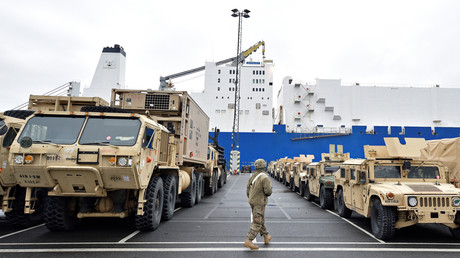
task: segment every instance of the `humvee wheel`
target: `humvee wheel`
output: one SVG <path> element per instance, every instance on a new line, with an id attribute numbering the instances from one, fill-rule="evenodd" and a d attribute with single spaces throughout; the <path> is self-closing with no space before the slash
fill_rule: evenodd
<path id="1" fill-rule="evenodd" d="M 337 202 L 337 206 L 338 214 L 342 217 L 346 218 L 350 218 L 353 211 L 346 207 L 344 200 L 343 194 L 343 190 L 339 188 Z"/>
<path id="2" fill-rule="evenodd" d="M 176 178 L 172 175 L 167 175 L 163 177 L 162 178 L 164 182 L 164 199 L 163 204 L 162 219 L 164 220 L 168 220 L 172 218 L 174 212 L 177 195 L 177 193 Z"/>
<path id="3" fill-rule="evenodd" d="M 383 206 L 382 205 L 379 199 L 375 199 L 371 211 L 371 221 L 372 231 L 375 237 L 382 240 L 386 240 L 390 239 L 394 236 L 395 230 L 396 217 L 396 213 L 393 207 Z"/>
<path id="4" fill-rule="evenodd" d="M 309 185 L 308 181 L 306 184 L 305 192 L 305 196 L 308 201 L 313 201 L 314 197 L 310 192 Z"/>
<path id="5" fill-rule="evenodd" d="M 300 187 L 299 192 L 301 196 L 304 196 L 305 194 L 305 182 L 303 181 L 300 182 Z"/>
<path id="6" fill-rule="evenodd" d="M 460 239 L 460 228 L 454 228 L 456 229 L 449 228 L 450 231 L 452 235 L 458 239 Z"/>
<path id="7" fill-rule="evenodd" d="M 181 194 L 181 200 L 182 206 L 187 207 L 189 208 L 194 206 L 196 201 L 196 183 L 197 185 L 195 173 L 192 171 L 192 180 L 191 178 L 189 189 Z"/>
<path id="8" fill-rule="evenodd" d="M 154 230 L 158 228 L 160 224 L 163 207 L 163 200 L 164 202 L 163 193 L 163 182 L 161 177 L 154 176 L 150 180 L 149 184 L 145 191 L 145 199 L 146 201 L 144 205 L 144 215 L 135 215 L 135 224 L 137 229 L 143 231 L 150 231 Z"/>
<path id="9" fill-rule="evenodd" d="M 16 186 L 15 190 L 13 191 L 15 199 L 11 205 L 12 209 L 10 212 L 6 212 L 5 215 L 7 221 L 16 227 L 29 227 L 43 222 L 44 216 L 44 211 L 43 202 L 47 193 L 42 189 L 35 189 L 36 193 L 36 196 L 38 199 L 35 204 L 35 212 L 31 214 L 24 214 L 25 197 L 26 189 L 22 187 Z"/>
<path id="10" fill-rule="evenodd" d="M 74 229 L 77 225 L 78 220 L 76 216 L 77 213 L 76 206 L 77 203 L 74 198 L 68 197 L 64 197 L 48 196 L 45 200 L 44 210 L 45 216 L 45 224 L 48 229 L 52 231 L 65 231 Z"/>
<path id="11" fill-rule="evenodd" d="M 294 178 L 291 178 L 289 184 L 290 189 L 293 193 L 295 190 Z"/>
<path id="12" fill-rule="evenodd" d="M 198 204 L 201 200 L 203 189 L 203 175 L 202 173 L 198 173 L 196 177 L 196 194 L 195 203 Z"/>
<path id="13" fill-rule="evenodd" d="M 333 207 L 333 196 L 332 191 L 331 189 L 327 189 L 323 186 L 321 186 L 320 191 L 320 197 L 319 195 L 320 203 L 320 207 L 323 209 L 332 209 Z"/>

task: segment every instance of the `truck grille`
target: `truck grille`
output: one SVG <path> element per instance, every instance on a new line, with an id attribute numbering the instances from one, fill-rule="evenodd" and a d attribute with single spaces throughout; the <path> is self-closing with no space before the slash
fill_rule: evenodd
<path id="1" fill-rule="evenodd" d="M 170 99 L 170 95 L 153 95 L 147 94 L 145 100 L 145 109 L 148 110 L 169 110 Z"/>
<path id="2" fill-rule="evenodd" d="M 450 207 L 450 197 L 418 197 L 419 201 L 419 206 L 422 207 Z"/>

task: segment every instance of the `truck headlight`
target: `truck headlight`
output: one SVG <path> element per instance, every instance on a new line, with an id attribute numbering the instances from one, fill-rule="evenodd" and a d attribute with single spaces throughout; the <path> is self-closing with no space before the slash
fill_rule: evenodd
<path id="1" fill-rule="evenodd" d="M 16 164 L 23 164 L 24 158 L 22 155 L 18 155 L 16 156 L 15 156 L 14 160 Z"/>
<path id="2" fill-rule="evenodd" d="M 123 166 L 123 167 L 127 165 L 128 163 L 128 159 L 125 157 L 120 157 L 118 160 L 118 164 L 119 166 Z"/>
<path id="3" fill-rule="evenodd" d="M 408 197 L 408 204 L 410 207 L 414 207 L 417 206 L 418 202 L 417 198 L 413 196 L 409 196 L 411 197 Z"/>
<path id="4" fill-rule="evenodd" d="M 453 206 L 458 207 L 460 206 L 460 198 L 458 197 L 454 197 L 453 196 L 452 201 Z"/>

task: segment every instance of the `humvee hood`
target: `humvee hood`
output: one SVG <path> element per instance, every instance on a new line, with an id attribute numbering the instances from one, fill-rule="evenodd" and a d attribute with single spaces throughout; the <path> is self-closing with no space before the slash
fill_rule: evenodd
<path id="1" fill-rule="evenodd" d="M 412 194 L 410 193 L 417 194 L 434 194 L 432 193 L 440 194 L 444 193 L 449 194 L 456 193 L 454 185 L 448 184 L 441 184 L 437 185 L 434 183 L 422 182 L 424 183 L 413 183 L 415 182 L 397 184 L 399 182 L 388 182 L 384 183 L 374 184 L 371 189 L 378 190 L 387 191 L 391 191 L 397 193 Z"/>

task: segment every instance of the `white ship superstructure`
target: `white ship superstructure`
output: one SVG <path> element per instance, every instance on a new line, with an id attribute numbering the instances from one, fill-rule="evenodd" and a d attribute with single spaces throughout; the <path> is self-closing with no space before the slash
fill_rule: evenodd
<path id="1" fill-rule="evenodd" d="M 115 44 L 114 47 L 104 47 L 95 72 L 90 86 L 89 88 L 85 88 L 83 92 L 83 96 L 87 97 L 91 97 L 96 96 L 100 97 L 109 102 L 111 98 L 111 88 L 121 89 L 125 89 L 125 79 L 126 57 L 126 53 L 123 48 L 119 45 Z"/>
<path id="2" fill-rule="evenodd" d="M 273 62 L 269 59 L 262 62 L 256 61 L 246 61 L 241 68 L 239 132 L 272 132 L 273 124 L 273 117 L 272 113 L 273 101 Z M 233 125 L 233 119 L 235 96 L 235 89 L 236 67 L 231 65 L 222 66 L 218 66 L 213 62 L 206 62 L 205 67 L 205 88 L 203 92 L 197 93 L 192 93 L 192 97 L 207 114 L 210 118 L 210 128 L 218 127 L 222 132 L 231 132 Z"/>
<path id="3" fill-rule="evenodd" d="M 356 125 L 367 126 L 368 130 L 376 126 L 414 126 L 437 127 L 460 127 L 460 118 L 456 111 L 460 109 L 460 103 L 458 99 L 460 95 L 460 88 L 446 88 L 435 85 L 431 87 L 388 87 L 358 84 L 350 85 L 343 85 L 339 79 L 316 79 L 316 83 L 310 84 L 297 82 L 290 77 L 285 77 L 277 97 L 276 117 L 274 122 L 286 125 L 286 132 L 343 132 Z"/>

